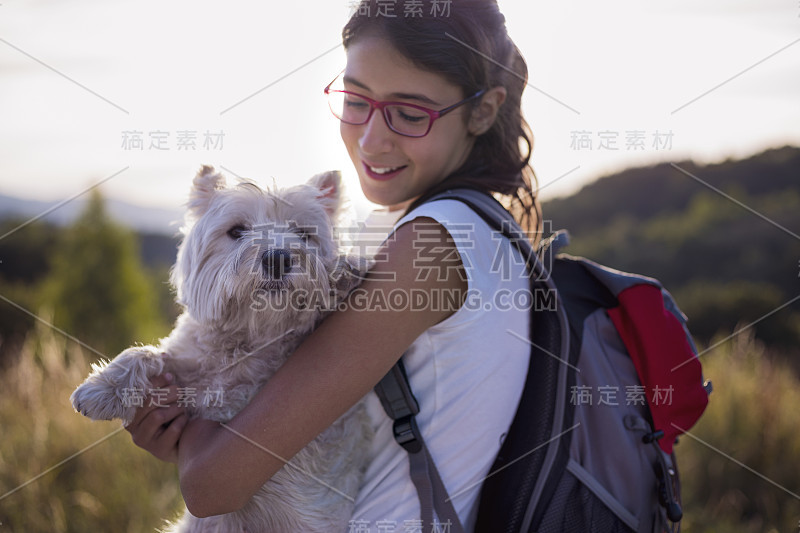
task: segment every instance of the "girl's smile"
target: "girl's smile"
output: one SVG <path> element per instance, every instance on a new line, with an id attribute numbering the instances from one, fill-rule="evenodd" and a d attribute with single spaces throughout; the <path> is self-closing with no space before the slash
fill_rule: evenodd
<path id="1" fill-rule="evenodd" d="M 380 181 L 387 181 L 399 175 L 401 171 L 408 167 L 407 165 L 403 165 L 396 167 L 382 167 L 368 162 L 362 159 L 362 163 L 365 171 L 370 178 Z"/>

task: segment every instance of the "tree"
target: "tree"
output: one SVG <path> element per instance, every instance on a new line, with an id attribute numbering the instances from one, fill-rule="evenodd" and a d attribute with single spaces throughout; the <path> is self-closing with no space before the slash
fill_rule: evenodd
<path id="1" fill-rule="evenodd" d="M 99 191 L 94 189 L 83 213 L 64 233 L 55 255 L 49 280 L 45 285 L 45 302 L 52 307 L 54 323 L 59 327 L 110 358 L 123 349 L 136 342 L 152 342 L 162 322 L 155 294 L 140 260 L 134 233 L 112 221 L 106 212 L 103 199 Z"/>

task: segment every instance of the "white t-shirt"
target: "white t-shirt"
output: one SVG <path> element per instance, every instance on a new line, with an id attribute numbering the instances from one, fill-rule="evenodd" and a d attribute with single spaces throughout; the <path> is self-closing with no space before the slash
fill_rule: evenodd
<path id="1" fill-rule="evenodd" d="M 396 223 L 395 228 L 418 217 L 430 217 L 445 227 L 455 242 L 468 278 L 468 296 L 464 305 L 445 320 L 430 328 L 417 338 L 403 357 L 412 390 L 420 405 L 417 422 L 466 532 L 474 530 L 481 482 L 489 471 L 515 413 L 527 374 L 530 353 L 529 334 L 529 285 L 521 255 L 467 206 L 456 200 L 439 200 L 422 205 Z M 373 533 L 419 531 L 420 508 L 416 490 L 410 478 L 407 452 L 394 441 L 391 422 L 374 393 L 367 396 L 368 410 L 376 436 L 371 445 L 371 460 L 357 498 L 350 526 L 350 532 Z M 381 231 L 373 227 L 391 225 L 401 213 L 374 212 L 366 223 L 372 244 Z"/>

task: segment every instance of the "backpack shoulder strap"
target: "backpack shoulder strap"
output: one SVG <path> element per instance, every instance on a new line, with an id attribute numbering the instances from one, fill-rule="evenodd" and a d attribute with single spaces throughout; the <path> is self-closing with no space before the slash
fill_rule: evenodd
<path id="1" fill-rule="evenodd" d="M 449 523 L 449 530 L 455 533 L 464 533 L 457 514 L 448 493 L 414 417 L 419 411 L 418 403 L 411 390 L 403 363 L 401 358 L 374 388 L 387 415 L 394 420 L 393 429 L 395 439 L 409 454 L 409 472 L 418 494 L 423 528 L 434 528 L 433 514 L 434 508 L 440 523 Z"/>
<path id="2" fill-rule="evenodd" d="M 423 526 L 432 523 L 434 508 L 440 520 L 448 520 L 452 533 L 459 533 L 463 531 L 448 494 L 413 416 L 419 412 L 419 406 L 411 390 L 401 359 L 374 389 L 387 415 L 394 420 L 394 438 L 409 454 L 411 478 L 417 489 L 420 501 Z M 452 199 L 464 203 L 483 219 L 492 229 L 502 234 L 518 249 L 525 260 L 531 278 L 554 290 L 548 271 L 533 249 L 532 245 L 511 214 L 495 199 L 480 191 L 469 189 L 454 189 L 437 194 L 428 200 Z M 532 342 L 532 350 L 540 350 L 566 362 L 569 345 L 567 321 L 561 306 L 557 306 L 557 310 L 549 323 L 557 326 L 549 335 L 551 342 L 545 349 Z M 557 417 L 547 433 L 557 436 L 548 440 L 549 445 L 527 459 L 545 463 L 545 471 L 552 467 L 559 434 L 563 430 Z M 522 497 L 533 506 L 544 489 L 542 480 L 532 480 L 528 494 Z M 551 360 L 554 372 L 559 375 L 558 382 L 566 380 L 563 365 Z M 531 523 L 530 506 L 525 506 L 519 519 Z M 559 412 L 565 407 L 561 406 L 555 410 Z M 551 253 L 554 246 L 547 246 Z M 564 242 L 561 236 L 558 243 Z"/>
<path id="3" fill-rule="evenodd" d="M 534 252 L 530 242 L 511 214 L 493 197 L 483 192 L 474 189 L 460 188 L 448 190 L 433 196 L 427 201 L 442 200 L 455 200 L 465 204 L 477 214 L 494 230 L 508 238 L 526 259 L 531 259 Z"/>

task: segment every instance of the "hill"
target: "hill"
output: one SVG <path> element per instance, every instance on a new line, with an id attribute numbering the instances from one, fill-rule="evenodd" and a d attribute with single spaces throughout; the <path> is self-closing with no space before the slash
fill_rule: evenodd
<path id="1" fill-rule="evenodd" d="M 567 228 L 573 240 L 565 252 L 585 256 L 622 270 L 638 272 L 659 278 L 674 295 L 688 316 L 693 333 L 706 341 L 719 332 L 727 332 L 760 320 L 755 326 L 757 336 L 768 343 L 788 348 L 800 343 L 800 303 L 793 303 L 777 311 L 800 294 L 800 148 L 785 147 L 766 151 L 743 160 L 728 160 L 718 164 L 699 166 L 690 161 L 632 169 L 594 181 L 572 196 L 543 203 L 544 218 L 554 228 Z"/>
<path id="2" fill-rule="evenodd" d="M 787 190 L 800 191 L 800 148 L 787 146 L 782 148 L 772 149 L 742 160 L 729 159 L 719 164 L 700 166 L 691 161 L 680 161 L 673 164 L 665 163 L 649 167 L 631 168 L 615 174 L 599 178 L 569 197 L 554 199 L 545 203 L 543 207 L 545 218 L 553 220 L 555 227 L 568 227 L 573 234 L 582 234 L 607 224 L 612 217 L 623 217 L 639 221 L 670 212 L 679 212 L 688 208 L 691 201 L 700 191 L 711 191 L 710 186 L 723 191 L 738 190 L 748 196 L 759 196 Z M 679 170 L 676 166 L 694 175 L 696 179 Z"/>
<path id="3" fill-rule="evenodd" d="M 74 221 L 86 208 L 86 197 L 80 197 L 68 202 L 49 202 L 25 199 L 8 196 L 0 195 L 0 211 L 2 220 L 11 218 L 22 220 L 38 217 L 45 213 L 42 219 L 58 226 L 64 226 Z M 140 232 L 148 233 L 175 234 L 179 226 L 178 222 L 182 219 L 183 211 L 178 209 L 148 208 L 112 199 L 107 199 L 107 209 L 115 221 Z"/>

